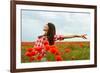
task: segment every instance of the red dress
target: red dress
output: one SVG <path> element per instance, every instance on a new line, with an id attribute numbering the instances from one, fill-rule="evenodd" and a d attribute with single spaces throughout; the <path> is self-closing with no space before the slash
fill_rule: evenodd
<path id="1" fill-rule="evenodd" d="M 35 41 L 35 43 L 34 47 L 39 47 L 44 48 L 45 44 L 49 44 L 49 43 L 46 36 L 43 36 L 39 38 Z M 55 41 L 59 40 L 63 40 L 64 38 L 64 36 L 62 35 L 55 35 L 54 38 Z"/>
<path id="2" fill-rule="evenodd" d="M 43 37 L 38 38 L 35 42 L 34 48 L 41 48 L 41 55 L 43 51 L 43 53 L 48 49 L 46 48 L 48 44 L 49 48 L 51 47 L 55 47 L 56 49 L 56 46 L 52 45 L 54 46 L 50 46 L 46 36 L 41 36 Z M 59 40 L 63 40 L 64 38 L 64 36 L 62 35 L 55 35 L 54 38 L 55 41 Z"/>
<path id="3" fill-rule="evenodd" d="M 33 53 L 29 56 L 31 57 L 37 55 L 37 59 L 40 60 L 44 57 L 45 57 L 47 51 L 48 51 L 54 54 L 58 55 L 59 53 L 59 52 L 56 46 L 54 45 L 49 45 L 49 42 L 46 36 L 41 36 L 43 37 L 39 37 L 35 42 L 33 49 L 30 51 L 34 51 L 30 53 Z M 55 35 L 54 38 L 55 41 L 59 40 L 63 40 L 64 38 L 64 36 L 62 35 Z"/>

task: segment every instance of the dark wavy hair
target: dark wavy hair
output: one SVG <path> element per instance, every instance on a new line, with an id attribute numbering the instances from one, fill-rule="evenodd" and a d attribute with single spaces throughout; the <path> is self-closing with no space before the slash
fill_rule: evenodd
<path id="1" fill-rule="evenodd" d="M 47 24 L 49 28 L 47 34 L 48 42 L 49 40 L 49 45 L 53 45 L 54 43 L 54 36 L 56 33 L 56 29 L 54 24 L 53 23 L 49 23 Z"/>

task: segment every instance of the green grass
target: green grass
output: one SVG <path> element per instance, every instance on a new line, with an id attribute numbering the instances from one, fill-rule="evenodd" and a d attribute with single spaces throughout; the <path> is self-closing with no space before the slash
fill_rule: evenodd
<path id="1" fill-rule="evenodd" d="M 89 42 L 81 42 L 82 46 L 80 46 L 80 43 L 75 43 L 77 42 L 72 43 L 74 42 L 69 43 L 71 42 L 67 42 L 63 43 L 57 43 L 55 44 L 60 52 L 61 54 L 62 52 L 61 57 L 62 57 L 64 61 L 77 60 L 86 60 L 90 59 L 90 47 Z M 30 62 L 29 59 L 30 58 L 24 55 L 26 51 L 27 48 L 30 48 L 34 46 L 32 45 L 22 45 L 21 52 L 21 62 L 24 63 Z M 47 51 L 46 56 L 43 60 L 44 61 L 50 60 L 51 61 L 55 61 L 55 59 L 54 54 L 53 54 L 49 52 L 48 53 Z M 67 53 L 66 51 L 65 53 L 66 48 L 70 48 L 71 51 Z M 35 62 L 37 61 L 32 61 Z"/>

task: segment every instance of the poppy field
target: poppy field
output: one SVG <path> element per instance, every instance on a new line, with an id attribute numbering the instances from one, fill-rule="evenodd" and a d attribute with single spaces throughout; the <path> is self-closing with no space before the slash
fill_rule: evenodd
<path id="1" fill-rule="evenodd" d="M 41 49 L 39 48 L 36 49 L 36 52 L 33 47 L 34 47 L 34 43 L 32 42 L 22 42 L 21 45 L 21 63 L 36 62 L 44 62 L 48 61 L 46 62 L 55 61 L 64 61 L 79 60 L 86 60 L 90 59 L 90 42 L 57 42 L 56 41 L 55 46 L 47 46 L 49 45 L 44 46 L 46 47 L 45 51 L 46 49 L 45 53 L 41 53 Z M 39 55 L 38 53 L 39 51 Z"/>

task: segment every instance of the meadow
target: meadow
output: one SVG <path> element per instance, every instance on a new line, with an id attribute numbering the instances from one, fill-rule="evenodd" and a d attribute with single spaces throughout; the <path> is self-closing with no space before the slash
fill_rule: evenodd
<path id="1" fill-rule="evenodd" d="M 56 56 L 56 58 L 54 54 L 51 53 L 53 52 L 48 52 L 47 50 L 46 55 L 41 61 L 33 59 L 29 60 L 31 59 L 27 56 L 25 54 L 28 48 L 33 48 L 34 46 L 34 42 L 22 42 L 21 45 L 21 61 L 22 63 L 33 62 L 42 62 L 49 61 L 47 62 L 52 61 L 64 61 L 79 60 L 89 60 L 90 58 L 90 42 L 86 42 L 88 41 L 84 42 L 56 42 L 55 45 L 59 51 L 60 52 L 60 56 Z"/>

